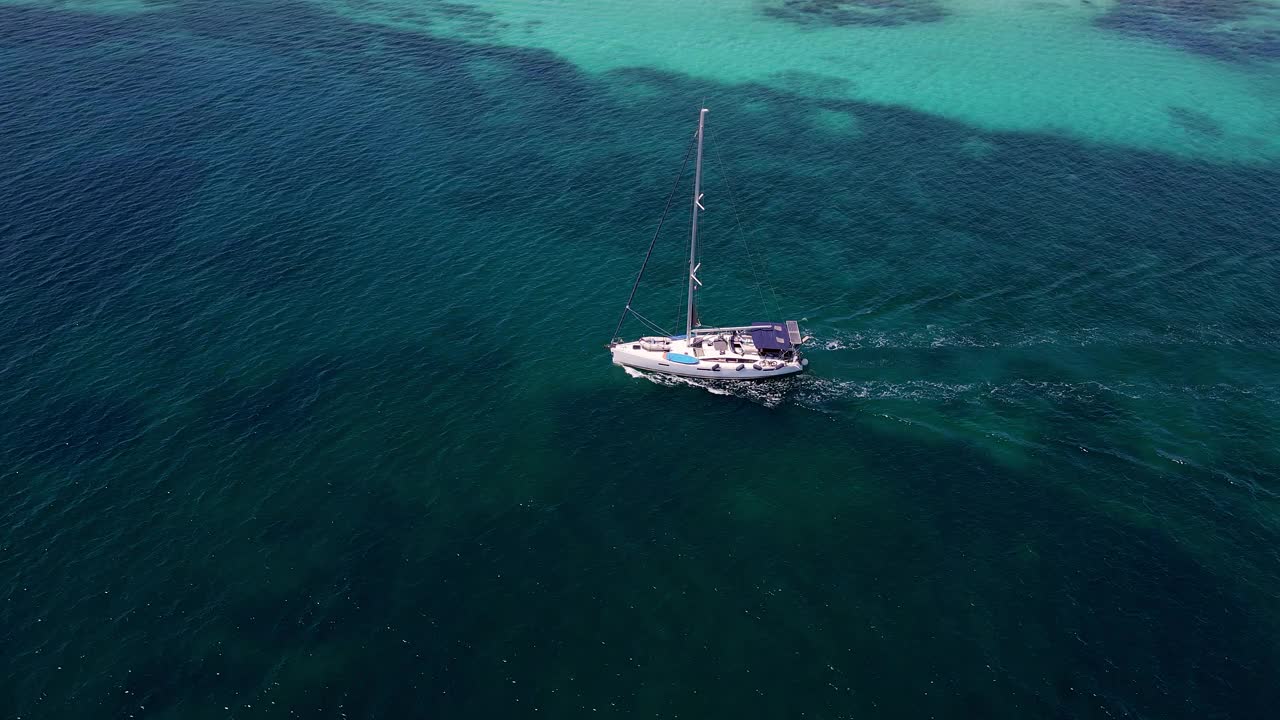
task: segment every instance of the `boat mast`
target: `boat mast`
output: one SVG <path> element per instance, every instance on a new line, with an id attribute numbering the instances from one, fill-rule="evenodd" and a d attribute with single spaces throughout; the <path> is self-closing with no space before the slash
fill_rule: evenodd
<path id="1" fill-rule="evenodd" d="M 691 339 L 692 330 L 695 323 L 695 299 L 694 295 L 696 287 L 701 285 L 695 274 L 699 266 L 696 262 L 696 251 L 698 216 L 702 194 L 700 190 L 702 166 L 704 122 L 709 109 L 703 108 L 700 111 L 697 134 L 697 151 L 695 167 L 695 178 L 692 208 L 688 293 L 688 301 L 686 325 L 686 340 Z"/>

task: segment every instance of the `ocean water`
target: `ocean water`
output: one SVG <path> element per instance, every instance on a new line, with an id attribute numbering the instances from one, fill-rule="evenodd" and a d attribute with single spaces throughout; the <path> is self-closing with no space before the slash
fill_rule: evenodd
<path id="1" fill-rule="evenodd" d="M 0 718 L 404 717 L 1269 718 L 1280 697 L 1280 3 L 1260 1 L 813 0 L 469 3 L 439 0 L 4 1 L 0 15 Z M 811 372 L 783 383 L 714 386 L 627 374 L 604 351 L 704 101 L 709 108 L 702 312 L 707 323 L 794 317 L 810 335 Z M 678 326 L 687 216 L 681 204 L 663 233 L 635 307 L 668 327 Z"/>

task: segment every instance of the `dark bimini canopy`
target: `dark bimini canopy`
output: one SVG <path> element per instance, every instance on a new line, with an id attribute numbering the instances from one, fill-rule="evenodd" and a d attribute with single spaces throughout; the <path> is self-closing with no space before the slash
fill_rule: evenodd
<path id="1" fill-rule="evenodd" d="M 793 346 L 782 323 L 760 322 L 752 323 L 753 329 L 749 331 L 757 350 L 791 350 Z"/>

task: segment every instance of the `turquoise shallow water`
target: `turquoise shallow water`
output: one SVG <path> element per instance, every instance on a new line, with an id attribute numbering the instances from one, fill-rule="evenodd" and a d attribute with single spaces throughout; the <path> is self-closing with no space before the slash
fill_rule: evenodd
<path id="1" fill-rule="evenodd" d="M 689 38 L 684 15 L 707 5 L 642 3 L 614 12 L 574 3 L 3 3 L 0 12 L 0 522 L 0 717 L 642 717 L 1266 717 L 1278 698 L 1280 327 L 1276 122 L 1274 4 L 1262 3 L 745 3 L 725 9 L 704 48 Z M 781 385 L 703 387 L 627 376 L 603 351 L 704 98 L 713 111 L 702 315 L 713 323 L 777 308 L 814 335 L 811 373 Z M 664 233 L 637 307 L 675 325 L 685 228 L 679 215 Z M 724 197 L 727 178 L 775 294 L 756 295 Z M 946 68 L 925 61 L 945 46 Z"/>

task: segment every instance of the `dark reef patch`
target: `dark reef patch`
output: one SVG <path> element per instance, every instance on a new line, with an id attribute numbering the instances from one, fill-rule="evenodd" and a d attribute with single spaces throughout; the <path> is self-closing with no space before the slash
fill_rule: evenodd
<path id="1" fill-rule="evenodd" d="M 1174 124 L 1195 135 L 1210 137 L 1220 137 L 1223 133 L 1223 129 L 1220 123 L 1212 116 L 1202 111 L 1180 106 L 1169 106 L 1166 110 Z"/>
<path id="2" fill-rule="evenodd" d="M 355 50 L 356 46 L 338 44 L 336 36 L 290 33 L 287 29 L 340 16 L 305 0 L 286 0 L 275 2 L 271 12 L 263 12 L 253 4 L 229 6 L 216 0 L 185 0 L 174 5 L 169 15 L 188 27 L 238 41 L 247 38 L 277 46 L 311 47 L 334 50 Z M 412 3 L 378 0 L 349 0 L 347 4 L 356 12 L 365 12 L 411 26 L 430 28 L 438 25 L 472 40 L 490 40 L 502 24 L 496 15 L 475 5 L 449 0 L 422 0 Z M 335 30 L 360 34 L 369 39 L 381 35 L 386 28 L 343 20 L 343 26 Z M 406 31 L 389 30 L 392 34 Z"/>
<path id="3" fill-rule="evenodd" d="M 1280 7 L 1260 0 L 1121 0 L 1095 21 L 1099 26 L 1175 46 L 1186 51 L 1235 62 L 1248 62 L 1280 58 Z"/>
<path id="4" fill-rule="evenodd" d="M 765 6 L 762 11 L 768 17 L 806 27 L 882 26 L 888 27 L 919 23 L 937 22 L 946 18 L 948 13 L 941 3 L 934 0 L 782 0 L 782 2 Z"/>
<path id="5" fill-rule="evenodd" d="M 201 399 L 202 415 L 208 418 L 213 427 L 221 429 L 231 437 L 256 436 L 261 441 L 300 431 L 318 419 L 320 407 L 331 397 L 344 369 L 344 362 L 341 358 L 315 357 L 290 367 L 257 387 L 245 387 L 232 382 L 226 382 L 208 390 Z"/>

